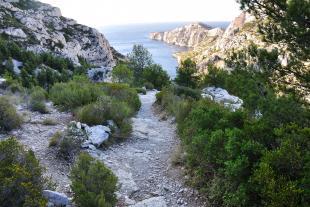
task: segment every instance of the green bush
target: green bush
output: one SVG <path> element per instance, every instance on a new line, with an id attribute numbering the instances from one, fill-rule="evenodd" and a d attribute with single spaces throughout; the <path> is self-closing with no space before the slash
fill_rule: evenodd
<path id="1" fill-rule="evenodd" d="M 75 79 L 67 83 L 57 83 L 51 88 L 50 93 L 50 98 L 54 103 L 55 104 L 60 106 L 66 109 L 72 110 L 78 107 L 89 104 L 96 101 L 97 100 L 99 96 L 103 95 L 103 92 L 100 87 L 99 88 L 97 84 L 92 83 L 85 77 L 75 77 Z"/>
<path id="2" fill-rule="evenodd" d="M 145 82 L 144 85 L 145 88 L 149 90 L 153 90 L 154 89 L 154 85 L 150 82 Z"/>
<path id="3" fill-rule="evenodd" d="M 194 74 L 198 72 L 197 69 L 195 61 L 194 63 L 191 59 L 187 59 L 181 62 L 181 66 L 177 69 L 177 75 L 175 79 L 175 82 L 179 85 L 192 88 L 196 88 L 198 84 L 198 76 L 197 76 Z"/>
<path id="4" fill-rule="evenodd" d="M 200 90 L 196 90 L 188 87 L 180 86 L 175 85 L 173 88 L 174 92 L 175 95 L 179 96 L 183 96 L 192 98 L 196 100 L 199 100 L 201 97 L 201 92 Z"/>
<path id="5" fill-rule="evenodd" d="M 154 86 L 149 88 L 145 84 L 146 88 L 151 89 L 155 88 L 156 89 L 161 90 L 161 88 L 169 84 L 170 80 L 169 76 L 165 70 L 163 70 L 162 66 L 161 66 L 157 64 L 153 64 L 148 67 L 144 69 L 142 75 L 143 79 L 146 83 L 151 84 Z"/>
<path id="6" fill-rule="evenodd" d="M 141 103 L 138 95 L 136 90 L 132 88 L 125 84 L 117 84 L 113 83 L 115 84 L 105 84 L 103 88 L 103 89 L 106 94 L 106 95 L 110 96 L 119 101 L 128 103 L 128 105 L 134 110 L 132 111 L 137 111 L 140 109 L 141 105 Z"/>
<path id="7" fill-rule="evenodd" d="M 10 103 L 8 99 L 4 97 L 0 97 L 0 130 L 8 131 L 18 128 L 22 124 L 22 120 L 21 116 L 17 114 L 15 107 Z"/>
<path id="8" fill-rule="evenodd" d="M 183 143 L 187 152 L 186 163 L 191 175 L 192 184 L 208 195 L 210 201 L 213 206 L 251 206 L 255 205 L 270 206 L 307 206 L 306 198 L 310 195 L 305 188 L 307 166 L 309 166 L 309 155 L 308 151 L 310 131 L 307 112 L 301 109 L 299 105 L 289 106 L 295 110 L 284 109 L 288 118 L 279 116 L 273 110 L 277 111 L 277 107 L 282 106 L 282 97 L 272 101 L 273 107 L 263 110 L 263 117 L 256 119 L 248 115 L 246 110 L 233 112 L 207 100 L 202 100 L 195 103 L 184 121 L 179 122 L 178 129 Z M 304 112 L 297 113 L 300 109 Z M 296 124 L 291 125 L 292 121 Z"/>
<path id="9" fill-rule="evenodd" d="M 105 121 L 109 120 L 113 120 L 119 125 L 126 119 L 133 115 L 133 110 L 128 106 L 126 102 L 123 102 L 112 98 L 108 96 L 101 96 L 98 100 L 97 102 L 87 105 L 83 107 L 78 111 L 77 116 L 78 120 L 84 123 L 91 125 L 100 125 L 104 123 Z"/>
<path id="10" fill-rule="evenodd" d="M 146 90 L 143 88 L 136 88 L 134 89 L 138 92 L 137 93 L 145 94 L 144 95 L 146 94 Z"/>
<path id="11" fill-rule="evenodd" d="M 19 144 L 15 138 L 11 138 L 0 142 L 0 200 L 1 206 L 30 206 L 45 207 L 47 203 L 45 199 L 43 198 L 42 193 L 45 184 L 45 180 L 42 176 L 43 171 L 39 164 L 39 163 L 32 151 L 25 151 L 23 147 Z"/>
<path id="12" fill-rule="evenodd" d="M 74 194 L 74 201 L 78 206 L 83 207 L 110 207 L 115 206 L 117 200 L 115 193 L 117 189 L 117 177 L 113 174 L 111 170 L 107 168 L 104 164 L 96 160 L 89 155 L 85 153 L 81 153 L 74 167 L 72 168 L 70 177 L 72 182 L 71 187 Z"/>
<path id="13" fill-rule="evenodd" d="M 128 68 L 127 64 L 121 63 L 118 64 L 118 65 L 113 68 L 112 73 L 112 78 L 114 82 L 120 83 L 124 83 L 131 84 L 133 80 L 133 71 Z"/>
<path id="14" fill-rule="evenodd" d="M 32 111 L 37 111 L 41 113 L 47 113 L 48 111 L 45 104 L 47 94 L 45 90 L 39 87 L 35 87 L 30 95 L 30 107 Z"/>

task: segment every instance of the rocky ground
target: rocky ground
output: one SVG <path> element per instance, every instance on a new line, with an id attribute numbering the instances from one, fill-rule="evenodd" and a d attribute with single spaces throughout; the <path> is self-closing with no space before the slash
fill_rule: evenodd
<path id="1" fill-rule="evenodd" d="M 118 206 L 123 206 L 132 205 L 136 207 L 144 206 L 155 207 L 163 207 L 167 206 L 172 207 L 183 206 L 194 207 L 205 206 L 200 200 L 197 192 L 185 186 L 183 177 L 180 170 L 171 165 L 171 158 L 179 143 L 176 133 L 175 125 L 171 119 L 165 120 L 161 120 L 159 116 L 155 113 L 153 105 L 155 101 L 155 91 L 151 91 L 145 95 L 140 95 L 142 107 L 135 118 L 133 118 L 133 134 L 127 141 L 113 146 L 106 150 L 90 150 L 91 154 L 104 162 L 107 166 L 111 168 L 118 177 L 121 186 L 119 192 L 120 201 Z"/>
<path id="2" fill-rule="evenodd" d="M 205 206 L 196 191 L 187 187 L 184 183 L 184 178 L 181 167 L 173 166 L 171 160 L 179 145 L 179 141 L 176 135 L 176 128 L 172 119 L 163 120 L 162 117 L 155 112 L 153 105 L 155 101 L 155 91 L 151 91 L 144 95 L 140 95 L 142 106 L 136 117 L 132 118 L 133 124 L 133 131 L 132 136 L 125 141 L 111 146 L 107 149 L 88 150 L 90 154 L 102 161 L 116 174 L 119 180 L 120 188 L 118 193 L 119 201 L 118 206 L 151 207 L 175 207 L 183 206 L 194 207 Z M 42 114 L 35 112 L 31 112 L 27 107 L 23 100 L 17 101 L 18 97 L 12 96 L 19 112 L 24 116 L 25 122 L 20 129 L 12 131 L 10 134 L 0 135 L 0 139 L 10 136 L 15 136 L 23 144 L 28 148 L 33 150 L 40 162 L 46 169 L 45 175 L 50 176 L 57 185 L 56 191 L 70 195 L 70 191 L 68 175 L 70 171 L 70 164 L 58 158 L 55 149 L 48 147 L 50 138 L 58 131 L 62 131 L 66 129 L 68 123 L 73 119 L 71 113 L 59 112 L 51 103 L 47 103 L 50 113 L 46 114 Z M 45 120 L 52 120 L 55 125 L 46 125 Z"/>
<path id="3" fill-rule="evenodd" d="M 49 148 L 49 141 L 52 136 L 58 131 L 63 131 L 66 127 L 68 123 L 73 119 L 70 113 L 63 112 L 59 112 L 51 103 L 47 103 L 47 107 L 50 113 L 46 114 L 41 114 L 37 112 L 33 112 L 28 109 L 27 105 L 23 99 L 25 97 L 20 97 L 18 94 L 9 96 L 13 103 L 17 105 L 18 112 L 22 114 L 25 122 L 20 129 L 15 130 L 7 134 L 0 134 L 0 140 L 7 137 L 12 136 L 16 137 L 26 148 L 33 150 L 36 156 L 39 160 L 41 164 L 45 169 L 45 176 L 50 177 L 53 182 L 57 185 L 56 190 L 60 192 L 68 193 L 70 192 L 68 174 L 70 170 L 70 164 L 61 159 L 57 158 L 57 153 L 54 148 Z"/>

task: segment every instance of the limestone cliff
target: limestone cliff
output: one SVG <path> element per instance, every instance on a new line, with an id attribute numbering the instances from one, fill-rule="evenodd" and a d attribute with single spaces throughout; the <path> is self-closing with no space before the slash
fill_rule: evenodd
<path id="1" fill-rule="evenodd" d="M 203 41 L 216 38 L 222 35 L 223 34 L 223 30 L 219 28 L 211 28 L 210 26 L 200 23 L 193 23 L 171 30 L 172 31 L 160 32 L 154 32 L 150 34 L 150 38 L 155 40 L 162 41 L 163 41 L 169 44 L 172 44 L 184 47 L 194 47 L 198 45 Z"/>
<path id="2" fill-rule="evenodd" d="M 191 58 L 197 63 L 199 68 L 201 72 L 205 72 L 209 63 L 213 63 L 220 67 L 224 67 L 224 59 L 229 52 L 233 50 L 240 50 L 248 46 L 252 43 L 254 43 L 260 46 L 266 46 L 257 32 L 257 26 L 253 17 L 246 13 L 243 13 L 232 21 L 223 34 L 212 39 L 208 39 L 203 41 L 192 50 L 190 51 L 176 54 L 179 60 L 187 58 Z"/>
<path id="3" fill-rule="evenodd" d="M 50 52 L 57 55 L 66 57 L 72 60 L 74 64 L 79 64 L 79 58 L 83 58 L 90 63 L 99 67 L 112 67 L 115 63 L 115 59 L 113 55 L 114 50 L 110 46 L 104 35 L 100 33 L 95 29 L 79 24 L 74 20 L 62 16 L 60 9 L 38 1 L 30 0 L 0 0 L 0 33 L 6 37 L 22 44 L 27 50 L 37 52 L 35 53 Z"/>

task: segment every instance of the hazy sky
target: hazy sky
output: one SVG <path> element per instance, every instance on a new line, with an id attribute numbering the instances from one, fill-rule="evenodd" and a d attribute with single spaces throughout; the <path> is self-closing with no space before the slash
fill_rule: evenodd
<path id="1" fill-rule="evenodd" d="M 239 6 L 236 2 L 236 0 L 151 0 L 153 1 L 147 0 L 39 0 L 48 3 L 61 9 L 64 16 L 75 19 L 80 23 L 95 27 L 99 27 L 107 25 L 136 23 L 157 22 L 197 21 L 230 21 L 240 13 Z"/>

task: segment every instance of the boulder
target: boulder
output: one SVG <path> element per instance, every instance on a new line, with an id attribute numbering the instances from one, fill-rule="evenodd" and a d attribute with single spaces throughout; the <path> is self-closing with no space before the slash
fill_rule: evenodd
<path id="1" fill-rule="evenodd" d="M 44 190 L 43 192 L 43 196 L 49 201 L 49 203 L 55 204 L 53 205 L 61 207 L 63 206 L 66 206 L 70 204 L 70 201 L 68 197 L 64 194 L 57 192 L 48 190 Z"/>
<path id="2" fill-rule="evenodd" d="M 100 125 L 96 125 L 98 126 L 88 127 L 85 129 L 88 135 L 88 138 L 91 143 L 92 144 L 97 147 L 98 147 L 106 141 L 108 140 L 109 136 L 108 127 Z"/>
<path id="3" fill-rule="evenodd" d="M 235 111 L 241 108 L 243 103 L 243 102 L 240 98 L 229 94 L 225 89 L 213 87 L 207 87 L 202 90 L 202 94 L 201 94 L 203 98 L 207 98 L 212 100 L 218 103 L 222 103 L 224 106 L 229 108 L 233 111 Z"/>
<path id="4" fill-rule="evenodd" d="M 0 33 L 5 33 L 5 34 L 13 37 L 22 38 L 27 38 L 27 36 L 23 30 L 19 28 L 9 27 L 8 28 L 0 30 Z"/>

